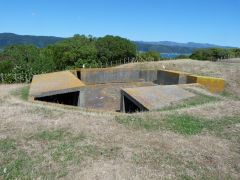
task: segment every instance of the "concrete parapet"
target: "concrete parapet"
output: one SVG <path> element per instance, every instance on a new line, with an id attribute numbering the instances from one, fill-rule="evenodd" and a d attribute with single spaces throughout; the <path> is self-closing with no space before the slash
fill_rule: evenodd
<path id="1" fill-rule="evenodd" d="M 212 93 L 222 92 L 223 91 L 225 82 L 224 79 L 220 78 L 216 78 L 203 76 L 189 75 L 188 77 L 188 81 L 191 82 L 195 81 L 195 83 L 197 83 L 203 87 L 204 88 L 208 90 Z"/>
<path id="2" fill-rule="evenodd" d="M 157 71 L 157 84 L 164 85 L 183 84 L 188 84 L 197 83 L 203 87 L 211 92 L 211 93 L 222 92 L 224 87 L 224 79 L 218 78 L 209 77 L 205 76 L 199 76 L 192 74 L 183 72 L 168 70 L 164 70 L 162 69 Z"/>
<path id="3" fill-rule="evenodd" d="M 189 73 L 175 71 L 167 70 L 158 70 L 157 73 L 157 84 L 164 85 L 182 84 L 186 84 L 187 82 L 187 75 L 189 75 Z"/>

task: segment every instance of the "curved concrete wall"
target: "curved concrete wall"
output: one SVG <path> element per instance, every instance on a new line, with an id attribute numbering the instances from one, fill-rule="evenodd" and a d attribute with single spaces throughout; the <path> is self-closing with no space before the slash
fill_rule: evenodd
<path id="1" fill-rule="evenodd" d="M 206 89 L 213 93 L 218 92 L 222 92 L 224 87 L 224 83 L 225 83 L 224 79 L 201 76 L 196 75 L 184 72 L 169 70 L 164 69 L 154 70 L 131 68 L 95 68 L 91 69 L 78 69 L 70 71 L 82 81 L 87 84 L 100 84 L 104 83 L 125 82 L 137 82 L 141 81 L 150 82 L 154 82 L 160 85 L 188 84 L 197 83 Z"/>

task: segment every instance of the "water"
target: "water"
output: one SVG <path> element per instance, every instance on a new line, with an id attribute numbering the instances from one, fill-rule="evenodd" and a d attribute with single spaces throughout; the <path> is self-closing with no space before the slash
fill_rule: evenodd
<path id="1" fill-rule="evenodd" d="M 160 53 L 160 55 L 168 58 L 173 58 L 180 55 L 184 55 L 188 56 L 191 54 L 181 54 L 173 53 L 175 54 L 167 53 Z"/>

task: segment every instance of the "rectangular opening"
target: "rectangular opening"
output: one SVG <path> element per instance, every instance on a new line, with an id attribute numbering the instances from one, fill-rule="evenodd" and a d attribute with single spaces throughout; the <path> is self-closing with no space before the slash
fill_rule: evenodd
<path id="1" fill-rule="evenodd" d="M 77 75 L 78 79 L 82 80 L 81 79 L 81 71 L 77 71 Z"/>
<path id="2" fill-rule="evenodd" d="M 78 106 L 78 101 L 80 92 L 78 91 L 74 92 L 58 94 L 49 96 L 39 97 L 34 99 L 36 100 L 48 102 L 62 104 L 76 106 Z"/>
<path id="3" fill-rule="evenodd" d="M 124 98 L 124 102 L 125 110 L 126 113 L 131 113 L 140 112 L 141 110 L 142 109 L 138 107 L 138 106 L 125 96 L 122 98 Z"/>

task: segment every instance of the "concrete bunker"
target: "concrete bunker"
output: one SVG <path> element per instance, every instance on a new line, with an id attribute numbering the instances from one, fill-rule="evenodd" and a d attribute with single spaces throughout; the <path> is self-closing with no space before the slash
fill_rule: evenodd
<path id="1" fill-rule="evenodd" d="M 194 84 L 202 87 L 213 93 L 223 91 L 224 79 L 198 76 L 188 73 L 181 72 L 162 69 L 157 70 L 151 69 L 125 68 L 95 68 L 91 69 L 77 69 L 69 71 L 64 71 L 38 75 L 34 76 L 31 84 L 30 93 L 31 100 L 42 101 L 81 107 L 89 109 L 97 109 L 105 111 L 119 111 L 129 113 L 141 111 L 147 111 L 155 109 L 159 109 L 170 105 L 174 102 L 193 96 L 193 95 L 179 86 L 181 84 Z"/>

